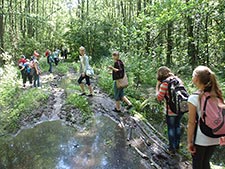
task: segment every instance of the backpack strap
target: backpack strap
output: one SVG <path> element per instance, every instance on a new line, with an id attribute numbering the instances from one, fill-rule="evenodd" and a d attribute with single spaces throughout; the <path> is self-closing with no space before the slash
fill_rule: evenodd
<path id="1" fill-rule="evenodd" d="M 203 111 L 202 114 L 203 112 L 202 116 L 205 123 L 206 113 L 206 108 L 208 100 L 212 97 L 211 96 L 207 96 L 205 100 L 203 108 Z"/>

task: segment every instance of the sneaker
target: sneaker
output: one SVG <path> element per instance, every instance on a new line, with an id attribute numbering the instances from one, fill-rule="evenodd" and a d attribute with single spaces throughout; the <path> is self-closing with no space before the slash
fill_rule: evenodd
<path id="1" fill-rule="evenodd" d="M 81 93 L 80 96 L 82 96 L 86 95 L 86 93 Z"/>
<path id="2" fill-rule="evenodd" d="M 115 108 L 112 110 L 117 113 L 121 113 L 121 110 L 118 110 Z"/>

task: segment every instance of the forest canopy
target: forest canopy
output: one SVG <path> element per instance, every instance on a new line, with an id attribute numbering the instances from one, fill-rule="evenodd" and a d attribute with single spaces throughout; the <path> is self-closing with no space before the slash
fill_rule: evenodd
<path id="1" fill-rule="evenodd" d="M 213 67 L 219 71 L 223 70 L 225 57 L 225 24 L 224 20 L 225 16 L 224 12 L 225 4 L 224 0 L 147 0 L 48 0 L 0 0 L 1 11 L 0 18 L 0 39 L 1 53 L 7 52 L 14 56 L 13 59 L 18 58 L 21 54 L 30 55 L 36 49 L 43 53 L 46 48 L 61 48 L 65 46 L 69 48 L 73 57 L 77 55 L 77 50 L 79 46 L 84 45 L 89 55 L 93 57 L 94 62 L 109 55 L 111 51 L 116 49 L 121 51 L 130 58 L 139 59 L 143 62 L 141 63 L 150 62 L 157 66 L 162 65 L 175 65 L 182 69 L 190 69 L 200 64 L 208 65 Z M 5 58 L 1 54 L 1 64 L 3 64 Z"/>

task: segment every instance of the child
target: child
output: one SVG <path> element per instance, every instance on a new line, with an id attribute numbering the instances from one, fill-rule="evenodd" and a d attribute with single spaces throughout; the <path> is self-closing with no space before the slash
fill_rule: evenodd
<path id="1" fill-rule="evenodd" d="M 81 88 L 82 92 L 81 96 L 86 95 L 84 87 L 84 84 L 81 82 L 85 79 L 89 89 L 90 94 L 87 96 L 92 97 L 93 95 L 93 90 L 90 82 L 90 78 L 86 73 L 90 66 L 89 63 L 88 57 L 85 52 L 85 49 L 82 45 L 79 49 L 80 54 L 79 59 L 80 57 L 80 72 L 81 74 L 78 80 L 78 82 Z"/>
<path id="2" fill-rule="evenodd" d="M 133 107 L 131 103 L 127 98 L 124 93 L 124 89 L 122 88 L 118 88 L 116 82 L 116 80 L 121 79 L 124 75 L 125 71 L 124 69 L 124 65 L 122 61 L 120 60 L 119 53 L 118 51 L 114 51 L 112 55 L 114 62 L 114 66 L 109 66 L 108 68 L 112 70 L 112 77 L 114 81 L 114 95 L 116 102 L 116 106 L 114 110 L 113 111 L 120 113 L 121 113 L 120 101 L 122 101 L 126 102 L 128 106 L 127 109 L 128 111 Z"/>
<path id="3" fill-rule="evenodd" d="M 180 123 L 182 116 L 174 113 L 170 108 L 166 101 L 166 118 L 168 130 L 169 146 L 168 148 L 171 155 L 174 155 L 176 151 L 178 151 L 179 150 L 181 133 L 180 124 Z M 182 82 L 179 78 L 174 75 L 168 67 L 163 66 L 158 69 L 157 75 L 157 79 L 158 81 L 156 87 L 156 93 L 157 99 L 158 101 L 162 101 L 164 99 L 170 99 L 169 97 L 168 86 L 168 82 L 166 81 L 169 81 L 175 78 L 176 79 L 178 80 L 181 85 L 182 83 Z"/>
<path id="4" fill-rule="evenodd" d="M 189 110 L 188 131 L 188 149 L 189 151 L 192 155 L 192 161 L 193 169 L 210 169 L 210 165 L 209 161 L 212 156 L 216 146 L 220 143 L 218 138 L 211 138 L 202 133 L 199 127 L 196 122 L 196 119 L 197 113 L 199 118 L 201 117 L 201 113 L 200 104 L 201 97 L 205 92 L 209 92 L 211 96 L 219 98 L 223 103 L 222 93 L 221 89 L 220 89 L 214 73 L 208 67 L 204 66 L 198 66 L 194 71 L 193 73 L 192 80 L 195 85 L 198 89 L 198 94 L 194 94 L 190 95 L 188 100 L 189 104 Z M 196 133 L 195 131 L 196 128 Z"/>
<path id="5" fill-rule="evenodd" d="M 34 71 L 34 80 L 33 84 L 34 82 L 34 87 L 40 87 L 40 75 L 41 71 L 39 65 L 38 58 L 39 60 L 40 55 L 35 51 L 33 55 L 33 59 Z"/>

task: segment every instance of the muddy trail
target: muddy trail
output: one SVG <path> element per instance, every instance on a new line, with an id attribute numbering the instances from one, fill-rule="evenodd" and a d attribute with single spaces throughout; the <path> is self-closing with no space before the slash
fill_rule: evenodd
<path id="1" fill-rule="evenodd" d="M 27 168 L 41 168 L 78 169 L 83 168 L 123 169 L 147 168 L 160 169 L 176 169 L 191 168 L 190 163 L 185 160 L 182 155 L 178 154 L 172 156 L 167 152 L 165 140 L 162 140 L 159 133 L 155 130 L 153 126 L 147 122 L 143 121 L 137 116 L 132 116 L 127 113 L 120 115 L 112 111 L 114 105 L 114 101 L 96 85 L 96 80 L 92 79 L 94 86 L 94 97 L 87 99 L 95 116 L 87 122 L 87 124 L 81 125 L 81 112 L 77 109 L 73 107 L 69 107 L 65 104 L 66 92 L 60 85 L 62 81 L 70 77 L 76 79 L 79 75 L 72 70 L 66 75 L 62 75 L 56 74 L 52 75 L 44 74 L 42 80 L 45 86 L 42 90 L 50 92 L 49 100 L 36 110 L 35 110 L 26 118 L 21 122 L 22 128 L 15 137 L 23 137 L 23 142 L 17 145 L 18 139 L 12 140 L 6 145 L 8 154 L 0 149 L 0 155 L 5 155 L 6 157 L 0 161 L 0 168 Z M 41 144 L 45 137 L 41 138 L 47 131 L 49 134 L 46 139 L 48 142 L 42 144 L 50 144 L 47 148 L 57 147 L 53 151 L 61 155 L 56 158 L 56 154 L 51 154 L 47 157 L 48 152 L 40 153 L 41 146 L 43 148 Z M 55 145 L 48 140 L 60 140 L 67 139 L 64 144 Z M 40 156 L 44 156 L 40 164 L 36 164 L 37 160 Z M 21 153 L 25 153 L 25 158 L 19 158 Z M 31 148 L 37 143 L 38 148 Z M 57 139 L 56 135 L 60 133 L 60 137 Z M 30 147 L 30 149 L 25 151 L 25 147 Z M 51 162 L 55 157 L 54 164 Z M 26 134 L 23 130 L 28 130 Z M 39 151 L 35 153 L 34 149 Z M 36 155 L 28 155 L 31 153 Z M 29 131 L 30 129 L 35 131 Z"/>

